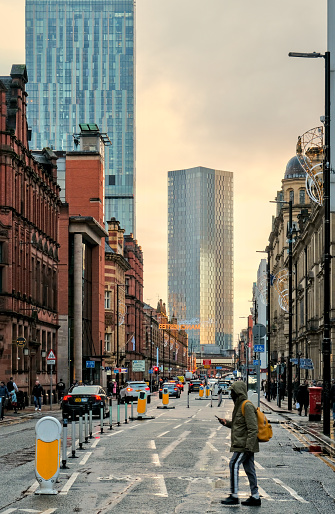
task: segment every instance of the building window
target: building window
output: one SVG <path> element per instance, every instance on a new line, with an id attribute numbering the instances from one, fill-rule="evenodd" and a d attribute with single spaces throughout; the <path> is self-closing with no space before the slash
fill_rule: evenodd
<path id="1" fill-rule="evenodd" d="M 111 333 L 105 333 L 105 352 L 111 352 Z"/>
<path id="2" fill-rule="evenodd" d="M 0 263 L 3 263 L 3 244 L 1 241 L 0 246 Z"/>
<path id="3" fill-rule="evenodd" d="M 110 298 L 111 296 L 110 291 L 106 290 L 105 293 L 105 309 L 107 310 L 111 308 L 110 302 Z"/>
<path id="4" fill-rule="evenodd" d="M 295 191 L 291 190 L 289 192 L 289 200 L 293 202 L 291 203 L 294 204 L 294 192 Z"/>
<path id="5" fill-rule="evenodd" d="M 299 192 L 299 203 L 301 204 L 305 204 L 305 191 L 304 189 L 300 189 Z"/>

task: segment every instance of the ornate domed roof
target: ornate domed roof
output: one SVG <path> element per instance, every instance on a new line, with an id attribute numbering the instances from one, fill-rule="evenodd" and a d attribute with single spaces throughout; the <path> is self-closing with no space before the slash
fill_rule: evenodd
<path id="1" fill-rule="evenodd" d="M 299 161 L 296 155 L 288 161 L 286 168 L 284 179 L 299 178 L 305 178 L 306 174 Z"/>

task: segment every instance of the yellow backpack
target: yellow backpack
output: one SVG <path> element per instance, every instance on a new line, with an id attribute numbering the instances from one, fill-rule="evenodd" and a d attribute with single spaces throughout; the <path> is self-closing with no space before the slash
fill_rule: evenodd
<path id="1" fill-rule="evenodd" d="M 267 442 L 272 438 L 273 434 L 272 428 L 271 425 L 265 415 L 260 409 L 259 406 L 256 411 L 258 426 L 258 434 L 257 434 L 259 443 L 260 442 Z M 253 403 L 248 400 L 245 400 L 242 404 L 241 410 L 244 417 L 245 413 L 245 406 L 246 402 Z"/>

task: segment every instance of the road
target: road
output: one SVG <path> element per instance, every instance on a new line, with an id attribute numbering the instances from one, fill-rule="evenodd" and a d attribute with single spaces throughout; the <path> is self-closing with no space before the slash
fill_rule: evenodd
<path id="1" fill-rule="evenodd" d="M 229 454 L 230 430 L 218 424 L 215 415 L 231 417 L 233 402 L 226 398 L 219 409 L 215 400 L 212 409 L 208 400 L 199 400 L 196 393 L 190 394 L 190 408 L 187 408 L 187 395 L 185 391 L 180 399 L 171 399 L 170 404 L 176 409 L 164 410 L 156 409 L 162 402 L 155 396 L 146 414 L 156 417 L 150 420 L 134 421 L 124 424 L 124 407 L 121 406 L 121 426 L 110 431 L 107 423 L 102 434 L 97 419 L 94 424 L 94 437 L 85 447 L 84 451 L 76 451 L 77 458 L 66 461 L 70 469 L 62 470 L 56 488 L 60 494 L 53 496 L 39 496 L 34 494 L 37 485 L 34 474 L 34 428 L 38 414 L 33 419 L 16 424 L 0 427 L 0 514 L 6 514 L 27 512 L 45 514 L 79 512 L 85 514 L 116 513 L 123 514 L 217 513 L 227 510 L 219 501 L 229 493 Z M 261 444 L 261 451 L 256 456 L 256 466 L 263 506 L 252 510 L 262 509 L 271 514 L 288 513 L 299 514 L 334 513 L 335 483 L 334 478 L 335 462 L 325 455 L 317 456 L 305 451 L 304 433 L 295 432 L 278 414 L 268 414 L 273 424 L 274 437 L 270 442 Z M 240 498 L 249 497 L 249 489 L 245 474 L 240 472 Z M 249 507 L 239 506 L 240 511 Z M 69 454 L 71 442 L 68 438 Z"/>

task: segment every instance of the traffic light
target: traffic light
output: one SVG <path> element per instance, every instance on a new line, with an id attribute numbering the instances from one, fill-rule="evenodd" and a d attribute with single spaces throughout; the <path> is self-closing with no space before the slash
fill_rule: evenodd
<path id="1" fill-rule="evenodd" d="M 159 370 L 159 367 L 155 366 L 154 368 L 153 366 L 153 370 L 155 374 L 157 374 Z"/>

